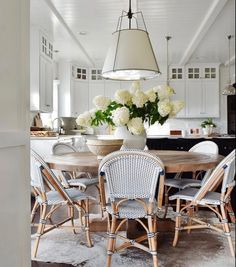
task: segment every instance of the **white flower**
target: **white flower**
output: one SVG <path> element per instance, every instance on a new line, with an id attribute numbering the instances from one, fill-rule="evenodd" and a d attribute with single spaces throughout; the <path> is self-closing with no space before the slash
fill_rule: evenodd
<path id="1" fill-rule="evenodd" d="M 156 92 L 152 89 L 147 90 L 145 93 L 148 97 L 148 100 L 151 102 L 155 102 L 157 95 L 156 97 Z"/>
<path id="2" fill-rule="evenodd" d="M 162 100 L 169 98 L 175 93 L 173 88 L 169 86 L 165 85 L 160 85 L 158 86 L 153 88 L 154 91 L 158 93 L 158 97 L 161 101 Z"/>
<path id="3" fill-rule="evenodd" d="M 139 135 L 143 133 L 145 129 L 144 128 L 143 121 L 142 123 L 142 118 L 138 117 L 131 119 L 128 123 L 127 125 L 130 132 L 135 135 Z"/>
<path id="4" fill-rule="evenodd" d="M 93 118 L 94 117 L 97 110 L 95 108 L 90 110 L 89 111 L 91 118 Z"/>
<path id="5" fill-rule="evenodd" d="M 171 106 L 171 111 L 169 115 L 169 117 L 173 117 L 177 115 L 176 114 L 184 107 L 184 101 L 177 100 L 179 101 L 174 101 L 170 102 Z"/>
<path id="6" fill-rule="evenodd" d="M 158 111 L 162 117 L 166 117 L 171 111 L 172 110 L 172 106 L 169 100 L 167 99 L 164 100 L 159 102 L 158 105 Z"/>
<path id="7" fill-rule="evenodd" d="M 85 112 L 79 115 L 77 119 L 76 118 L 76 122 L 78 125 L 88 127 L 86 126 L 91 126 L 92 117 L 90 112 L 86 111 L 88 112 Z"/>
<path id="8" fill-rule="evenodd" d="M 136 81 L 132 82 L 132 84 L 130 90 L 131 93 L 135 93 L 135 92 L 140 90 L 141 86 L 140 85 L 140 81 Z"/>
<path id="9" fill-rule="evenodd" d="M 119 103 L 125 105 L 125 104 L 129 104 L 131 102 L 132 96 L 129 91 L 125 90 L 117 90 L 115 93 L 115 100 Z"/>
<path id="10" fill-rule="evenodd" d="M 129 120 L 130 112 L 129 114 L 129 109 L 125 107 L 120 107 L 122 108 L 118 108 L 112 112 L 112 116 L 114 124 L 117 126 L 124 126 Z"/>
<path id="11" fill-rule="evenodd" d="M 133 105 L 134 103 L 138 108 L 142 108 L 144 105 L 148 100 L 148 96 L 143 92 L 139 90 L 137 90 L 134 94 L 132 98 Z"/>
<path id="12" fill-rule="evenodd" d="M 96 96 L 93 100 L 93 103 L 97 109 L 105 110 L 107 107 L 111 102 L 111 100 L 107 97 L 100 95 Z"/>

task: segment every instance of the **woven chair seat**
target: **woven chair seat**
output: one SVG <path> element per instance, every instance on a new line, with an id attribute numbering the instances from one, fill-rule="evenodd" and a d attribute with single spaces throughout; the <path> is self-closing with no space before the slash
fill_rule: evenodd
<path id="1" fill-rule="evenodd" d="M 199 190 L 200 189 L 194 188 L 188 188 L 183 190 L 169 197 L 170 200 L 176 200 L 177 198 L 188 201 L 192 201 Z M 220 205 L 220 201 L 221 193 L 217 192 L 208 192 L 203 199 L 201 199 L 198 203 L 203 205 L 207 204 L 216 205 Z"/>
<path id="2" fill-rule="evenodd" d="M 147 217 L 147 214 L 142 204 L 134 200 L 128 200 L 120 205 L 119 208 L 118 218 L 123 218 L 134 219 Z M 107 211 L 109 214 L 113 214 L 112 206 L 109 204 L 107 206 Z M 157 210 L 157 205 L 155 201 L 154 204 L 153 213 L 156 214 L 158 209 Z M 141 199 L 146 202 L 147 206 L 149 202 L 148 199 Z M 117 203 L 120 200 L 122 199 L 117 199 Z"/>
<path id="3" fill-rule="evenodd" d="M 184 178 L 180 179 L 166 179 L 165 181 L 165 185 L 167 186 L 176 188 L 180 189 L 184 189 L 188 187 L 200 187 L 201 185 L 201 180 L 191 179 L 187 179 Z"/>
<path id="4" fill-rule="evenodd" d="M 98 178 L 76 178 L 78 179 L 73 179 L 67 180 L 67 181 L 70 186 L 80 186 L 80 185 L 85 187 L 93 185 L 97 185 L 99 182 Z"/>
<path id="5" fill-rule="evenodd" d="M 91 196 L 88 195 L 75 188 L 71 188 L 69 189 L 65 189 L 65 190 L 70 197 L 74 202 L 83 200 L 88 199 L 97 200 Z M 47 205 L 52 205 L 65 204 L 67 201 L 63 199 L 61 195 L 56 191 L 50 191 L 46 193 L 47 201 Z M 42 203 L 42 199 L 39 195 L 37 198 L 38 203 L 40 204 Z"/>

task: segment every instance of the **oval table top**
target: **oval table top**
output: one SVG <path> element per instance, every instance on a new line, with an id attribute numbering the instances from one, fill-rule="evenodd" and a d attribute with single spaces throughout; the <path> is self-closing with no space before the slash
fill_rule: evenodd
<path id="1" fill-rule="evenodd" d="M 164 164 L 166 173 L 187 172 L 191 172 L 201 170 L 205 170 L 213 168 L 224 158 L 220 155 L 206 154 L 193 152 L 183 151 L 161 150 L 149 150 L 148 152 L 152 154 L 156 155 L 161 159 Z M 90 152 L 74 152 L 70 153 L 61 155 L 51 155 L 45 158 L 45 161 L 49 164 L 50 168 L 59 170 L 70 171 L 88 172 L 95 173 L 98 171 L 99 161 L 95 155 Z"/>

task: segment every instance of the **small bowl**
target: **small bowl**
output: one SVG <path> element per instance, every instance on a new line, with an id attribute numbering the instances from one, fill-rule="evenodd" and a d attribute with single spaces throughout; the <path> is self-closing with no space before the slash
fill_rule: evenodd
<path id="1" fill-rule="evenodd" d="M 97 155 L 97 159 L 101 159 L 108 154 L 115 151 L 120 150 L 120 149 L 123 144 L 123 139 L 119 139 L 108 137 L 98 137 L 95 139 L 87 139 L 87 142 L 86 142 L 89 149 L 93 154 Z"/>

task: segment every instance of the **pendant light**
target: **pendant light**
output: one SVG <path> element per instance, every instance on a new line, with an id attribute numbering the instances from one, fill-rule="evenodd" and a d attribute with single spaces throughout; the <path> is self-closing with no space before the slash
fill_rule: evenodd
<path id="1" fill-rule="evenodd" d="M 166 85 L 169 86 L 169 80 L 170 82 L 169 73 L 169 41 L 171 38 L 171 36 L 166 36 L 166 50 L 167 54 L 166 55 L 167 59 L 166 57 L 167 67 L 167 76 Z"/>
<path id="2" fill-rule="evenodd" d="M 228 83 L 226 87 L 224 89 L 222 93 L 224 95 L 235 95 L 236 91 L 235 93 L 235 88 L 232 86 L 230 78 L 230 43 L 232 36 L 233 35 L 229 35 L 228 37 L 227 35 L 228 41 L 228 53 L 229 57 L 228 66 Z"/>
<path id="3" fill-rule="evenodd" d="M 106 79 L 119 80 L 137 80 L 154 78 L 160 74 L 160 72 L 155 56 L 146 27 L 143 16 L 141 11 L 133 13 L 131 9 L 131 0 L 129 0 L 129 11 L 127 12 L 123 11 L 118 21 L 117 28 L 112 37 L 112 43 L 106 57 L 102 71 L 102 77 Z M 123 26 L 125 18 L 129 19 L 128 20 L 128 27 L 124 28 Z M 137 20 L 140 14 L 141 21 Z M 139 28 L 142 24 L 144 29 Z"/>

